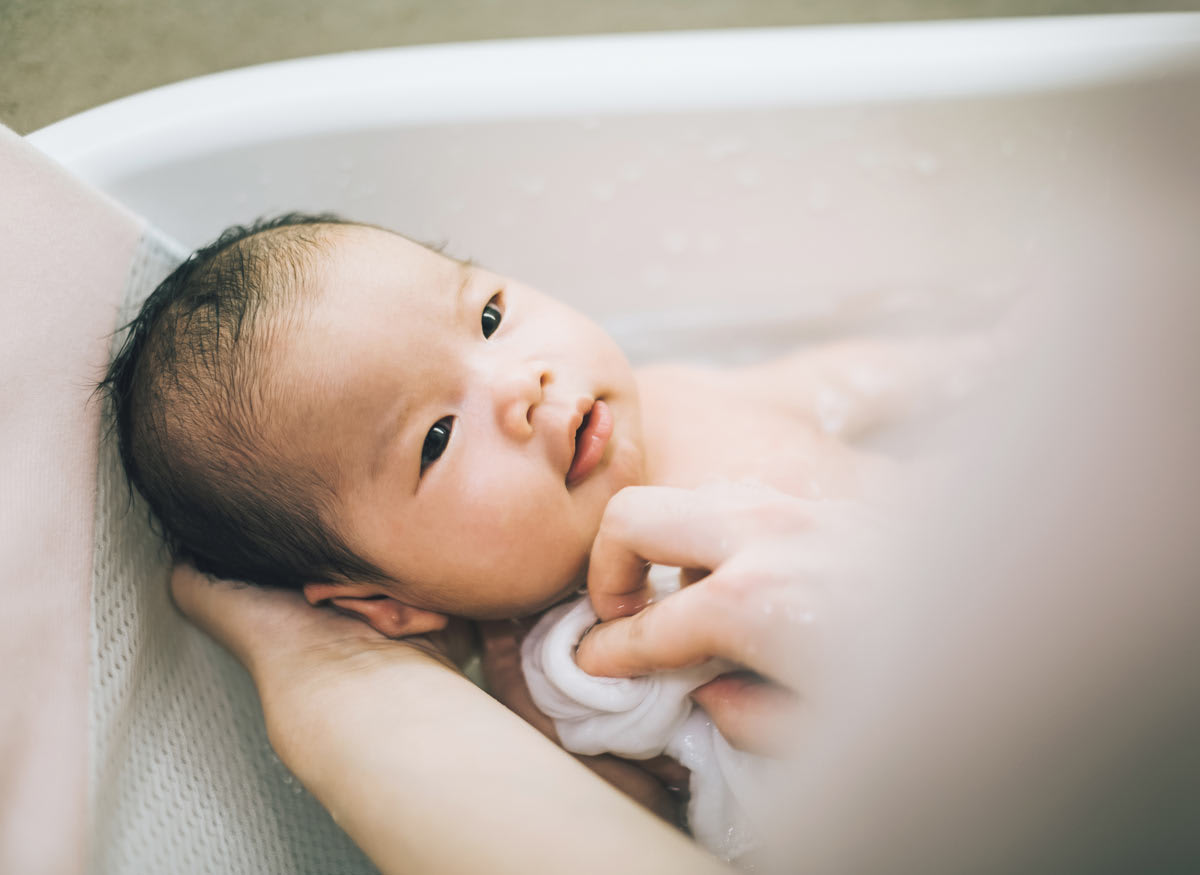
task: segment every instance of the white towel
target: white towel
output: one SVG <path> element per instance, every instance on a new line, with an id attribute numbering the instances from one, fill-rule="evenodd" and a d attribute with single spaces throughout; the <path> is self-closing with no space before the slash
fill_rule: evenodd
<path id="1" fill-rule="evenodd" d="M 635 678 L 609 678 L 589 676 L 575 664 L 575 646 L 597 619 L 587 596 L 547 611 L 522 644 L 523 673 L 535 704 L 552 719 L 564 748 L 583 755 L 610 753 L 633 759 L 647 759 L 666 753 L 691 771 L 688 824 L 695 838 L 713 853 L 729 861 L 743 855 L 757 843 L 750 819 L 754 798 L 759 797 L 768 760 L 731 748 L 704 711 L 691 701 L 689 693 L 732 667 L 715 659 L 701 665 Z"/>

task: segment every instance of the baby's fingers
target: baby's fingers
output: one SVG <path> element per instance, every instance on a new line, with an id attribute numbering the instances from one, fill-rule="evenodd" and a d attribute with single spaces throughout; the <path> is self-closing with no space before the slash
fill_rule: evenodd
<path id="1" fill-rule="evenodd" d="M 561 744 L 552 720 L 539 710 L 533 701 L 526 684 L 521 661 L 521 642 L 529 630 L 529 625 L 517 621 L 501 620 L 481 622 L 478 626 L 483 646 L 482 668 L 487 687 L 495 698 L 555 743 Z"/>
<path id="2" fill-rule="evenodd" d="M 694 691 L 692 697 L 707 713 L 727 741 L 738 749 L 769 756 L 782 756 L 793 747 L 801 711 L 799 695 L 778 685 L 747 672 L 736 672 L 719 677 Z"/>

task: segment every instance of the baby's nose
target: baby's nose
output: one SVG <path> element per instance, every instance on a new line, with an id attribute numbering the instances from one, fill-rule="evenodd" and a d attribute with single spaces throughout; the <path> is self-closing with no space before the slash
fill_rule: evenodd
<path id="1" fill-rule="evenodd" d="M 523 438 L 532 434 L 534 411 L 543 400 L 545 387 L 552 379 L 550 369 L 543 361 L 527 361 L 511 367 L 497 377 L 494 384 L 496 416 L 501 430 L 512 437 Z"/>

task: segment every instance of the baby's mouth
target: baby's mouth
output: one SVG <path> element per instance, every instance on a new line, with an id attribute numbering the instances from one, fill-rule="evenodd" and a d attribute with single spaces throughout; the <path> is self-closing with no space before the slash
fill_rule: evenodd
<path id="1" fill-rule="evenodd" d="M 575 446 L 573 458 L 566 479 L 568 487 L 575 485 L 587 477 L 600 462 L 613 431 L 613 421 L 612 412 L 604 401 L 596 400 L 591 409 L 586 413 L 580 426 L 575 433 Z"/>

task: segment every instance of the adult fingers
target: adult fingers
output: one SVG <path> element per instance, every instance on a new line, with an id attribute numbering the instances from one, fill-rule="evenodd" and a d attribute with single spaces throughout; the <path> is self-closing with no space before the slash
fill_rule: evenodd
<path id="1" fill-rule="evenodd" d="M 245 664 L 249 664 L 250 648 L 255 639 L 255 630 L 261 627 L 269 629 L 275 625 L 279 611 L 303 610 L 302 599 L 295 594 L 255 588 L 241 582 L 218 579 L 202 573 L 189 565 L 179 564 L 172 571 L 170 590 L 174 603 L 190 620 L 232 652 Z"/>
<path id="2" fill-rule="evenodd" d="M 235 655 L 253 674 L 268 663 L 280 663 L 304 651 L 312 651 L 342 642 L 376 639 L 380 636 L 364 623 L 338 614 L 329 609 L 310 606 L 299 592 L 254 586 L 240 582 L 211 577 L 181 563 L 172 572 L 171 593 L 176 605 L 188 618 Z"/>
<path id="3" fill-rule="evenodd" d="M 697 664 L 717 655 L 741 662 L 754 656 L 735 644 L 724 624 L 728 617 L 711 594 L 712 576 L 646 608 L 634 616 L 620 618 L 599 624 L 586 634 L 577 648 L 576 661 L 585 672 L 596 676 L 619 677 L 641 676 L 655 671 Z"/>
<path id="4" fill-rule="evenodd" d="M 693 700 L 704 709 L 727 741 L 736 748 L 767 756 L 783 756 L 793 745 L 801 708 L 799 695 L 749 672 L 736 672 L 721 676 L 695 690 L 692 695 Z"/>
<path id="5" fill-rule="evenodd" d="M 794 500 L 764 488 L 741 485 L 729 485 L 718 488 L 693 490 L 664 487 L 631 487 L 621 490 L 608 502 L 591 554 L 588 576 L 589 594 L 596 613 L 603 620 L 635 614 L 649 603 L 651 594 L 645 574 L 648 563 L 712 571 L 737 551 L 748 535 L 781 527 L 796 529 L 803 524 L 797 512 L 800 505 Z"/>
<path id="6" fill-rule="evenodd" d="M 635 615 L 600 623 L 585 635 L 577 650 L 576 661 L 586 672 L 599 676 L 634 676 L 696 664 L 710 658 L 722 658 L 755 671 L 793 690 L 806 689 L 834 613 L 828 584 L 796 555 L 797 545 L 780 541 L 744 551 L 702 580 L 656 602 Z"/>

